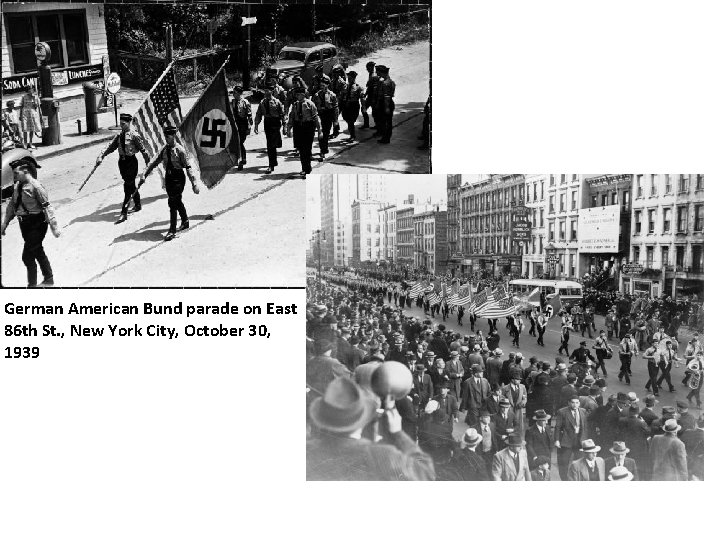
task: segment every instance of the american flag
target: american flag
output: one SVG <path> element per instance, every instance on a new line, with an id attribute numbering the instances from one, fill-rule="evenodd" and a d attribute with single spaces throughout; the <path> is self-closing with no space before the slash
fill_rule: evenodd
<path id="1" fill-rule="evenodd" d="M 494 291 L 493 290 L 493 295 L 496 300 L 499 300 L 508 296 L 506 289 L 505 289 L 504 285 L 498 285 Z"/>
<path id="2" fill-rule="evenodd" d="M 459 290 L 457 304 L 459 306 L 468 306 L 471 301 L 471 284 L 467 283 L 461 286 Z"/>
<path id="3" fill-rule="evenodd" d="M 473 301 L 475 305 L 470 308 L 476 317 L 481 310 L 488 302 L 491 297 L 491 293 L 488 287 L 474 296 Z"/>
<path id="4" fill-rule="evenodd" d="M 421 292 L 422 292 L 424 287 L 422 282 L 418 281 L 410 288 L 409 292 L 408 297 L 412 299 L 417 298 Z"/>
<path id="5" fill-rule="evenodd" d="M 447 305 L 451 307 L 454 306 L 458 306 L 459 281 L 453 281 L 450 293 L 447 299 Z"/>
<path id="6" fill-rule="evenodd" d="M 424 288 L 424 292 L 429 293 L 434 291 L 434 287 L 428 280 L 424 280 L 423 283 Z"/>
<path id="7" fill-rule="evenodd" d="M 477 315 L 479 317 L 492 319 L 502 317 L 506 317 L 515 313 L 516 307 L 513 299 L 511 296 L 507 296 L 495 302 L 488 303 L 485 307 L 481 309 Z"/>
<path id="8" fill-rule="evenodd" d="M 434 305 L 439 304 L 441 300 L 437 293 L 433 291 L 429 293 L 427 298 L 430 305 Z"/>
<path id="9" fill-rule="evenodd" d="M 164 125 L 169 124 L 180 127 L 182 116 L 175 78 L 174 69 L 172 63 L 163 73 L 150 91 L 148 96 L 133 117 L 132 124 L 146 143 L 151 159 L 155 158 L 166 144 L 166 140 L 162 129 Z M 164 178 L 164 169 L 162 163 L 157 167 Z"/>

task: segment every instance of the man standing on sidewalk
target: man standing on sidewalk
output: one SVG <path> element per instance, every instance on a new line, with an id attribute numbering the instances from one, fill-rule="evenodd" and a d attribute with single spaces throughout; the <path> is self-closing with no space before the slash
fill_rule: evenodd
<path id="1" fill-rule="evenodd" d="M 379 128 L 378 133 L 381 137 L 377 143 L 388 144 L 392 135 L 392 124 L 395 105 L 394 100 L 396 85 L 389 75 L 389 68 L 382 65 L 378 65 L 375 70 L 380 78 L 377 95 L 376 102 L 379 114 L 376 118 L 379 123 Z"/>
<path id="2" fill-rule="evenodd" d="M 105 157 L 117 149 L 119 156 L 118 167 L 124 183 L 124 196 L 120 217 L 116 223 L 121 223 L 127 219 L 128 206 L 131 198 L 133 199 L 135 212 L 141 211 L 140 195 L 136 188 L 135 180 L 138 173 L 138 163 L 136 153 L 142 153 L 146 166 L 151 159 L 140 136 L 135 130 L 131 129 L 132 115 L 123 112 L 120 116 L 121 132 L 103 152 L 97 157 L 96 164 L 99 165 Z"/>
<path id="3" fill-rule="evenodd" d="M 319 141 L 320 149 L 320 156 L 319 161 L 324 161 L 324 156 L 329 152 L 328 142 L 331 131 L 331 127 L 338 124 L 339 108 L 337 96 L 333 92 L 329 90 L 330 79 L 325 74 L 320 81 L 320 90 L 311 98 L 317 108 L 320 119 L 322 134 Z"/>

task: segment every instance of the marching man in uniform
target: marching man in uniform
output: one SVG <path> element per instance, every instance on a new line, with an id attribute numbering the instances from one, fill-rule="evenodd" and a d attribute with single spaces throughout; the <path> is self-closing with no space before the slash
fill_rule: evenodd
<path id="1" fill-rule="evenodd" d="M 135 179 L 138 173 L 138 162 L 136 153 L 142 153 L 146 166 L 151 159 L 139 134 L 131 127 L 132 115 L 122 112 L 120 119 L 121 132 L 112 142 L 97 158 L 96 162 L 98 166 L 105 157 L 117 149 L 119 156 L 118 167 L 124 183 L 124 197 L 120 217 L 116 223 L 121 223 L 127 219 L 128 206 L 131 198 L 133 199 L 135 213 L 141 210 L 141 199 L 135 184 Z"/>
<path id="2" fill-rule="evenodd" d="M 378 65 L 375 70 L 380 78 L 377 91 L 376 102 L 378 109 L 378 115 L 375 120 L 379 122 L 379 128 L 378 133 L 381 137 L 377 142 L 384 144 L 389 143 L 392 135 L 392 120 L 395 106 L 394 99 L 396 85 L 389 75 L 389 68 L 383 65 Z"/>
<path id="3" fill-rule="evenodd" d="M 294 89 L 296 98 L 288 114 L 288 136 L 292 136 L 296 142 L 300 155 L 303 177 L 312 172 L 312 148 L 315 130 L 317 129 L 319 139 L 323 136 L 323 132 L 315 104 L 311 101 L 306 99 L 306 91 L 301 87 Z"/>
<path id="4" fill-rule="evenodd" d="M 363 90 L 356 82 L 357 72 L 353 71 L 347 73 L 348 79 L 348 83 L 346 88 L 340 96 L 340 109 L 343 118 L 347 123 L 350 141 L 355 139 L 355 123 L 359 115 L 361 106 L 361 102 Z"/>
<path id="5" fill-rule="evenodd" d="M 40 287 L 49 287 L 54 285 L 53 275 L 50 263 L 44 251 L 42 244 L 49 225 L 53 233 L 57 238 L 61 234 L 45 189 L 37 180 L 37 170 L 40 166 L 32 155 L 29 154 L 13 161 L 9 165 L 13 172 L 15 183 L 12 196 L 8 203 L 2 224 L 0 234 L 4 236 L 8 225 L 13 218 L 17 216 L 24 241 L 22 260 L 27 269 L 28 288 L 37 287 L 37 263 L 44 277 Z"/>
<path id="6" fill-rule="evenodd" d="M 170 209 L 170 225 L 169 230 L 165 237 L 166 242 L 176 237 L 177 229 L 177 217 L 179 212 L 181 221 L 180 231 L 190 228 L 186 210 L 182 200 L 182 195 L 186 181 L 185 170 L 190 178 L 194 194 L 199 194 L 199 190 L 195 176 L 187 157 L 187 153 L 182 146 L 177 144 L 176 134 L 178 129 L 174 126 L 165 126 L 163 130 L 168 144 L 148 166 L 146 173 L 148 175 L 162 161 L 166 171 L 164 183 L 168 198 L 168 205 Z M 145 175 L 141 174 L 138 188 L 145 182 Z"/>
<path id="7" fill-rule="evenodd" d="M 322 134 L 319 141 L 321 155 L 318 161 L 323 161 L 325 155 L 329 152 L 328 143 L 331 126 L 337 126 L 338 122 L 339 109 L 337 97 L 333 92 L 328 89 L 330 78 L 324 75 L 320 81 L 320 90 L 314 95 L 312 99 L 318 110 L 319 115 L 322 128 Z"/>
<path id="8" fill-rule="evenodd" d="M 264 119 L 264 128 L 267 145 L 267 151 L 269 162 L 269 166 L 265 174 L 270 174 L 278 164 L 277 157 L 277 148 L 282 147 L 282 138 L 281 129 L 285 128 L 284 104 L 277 98 L 272 96 L 273 85 L 267 85 L 264 92 L 265 96 L 261 101 L 258 107 L 255 119 L 255 124 L 254 133 L 258 134 L 258 130 L 261 119 Z"/>
<path id="9" fill-rule="evenodd" d="M 242 96 L 242 86 L 235 86 L 233 90 L 233 100 L 231 106 L 238 132 L 240 148 L 240 154 L 241 158 L 238 162 L 237 166 L 241 171 L 246 162 L 246 154 L 245 141 L 252 128 L 252 113 L 251 106 L 248 100 Z"/>

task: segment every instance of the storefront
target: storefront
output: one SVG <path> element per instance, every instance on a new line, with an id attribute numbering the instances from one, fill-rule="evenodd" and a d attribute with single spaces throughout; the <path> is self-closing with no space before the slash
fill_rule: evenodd
<path id="1" fill-rule="evenodd" d="M 59 2 L 44 3 L 4 3 L 2 17 L 2 105 L 4 109 L 8 100 L 18 102 L 26 85 L 36 85 L 37 75 L 37 61 L 35 55 L 35 45 L 40 42 L 47 42 L 51 50 L 50 65 L 52 72 L 54 97 L 60 102 L 60 120 L 81 115 L 84 111 L 82 85 L 83 81 L 102 80 L 109 67 L 107 63 L 107 40 L 104 15 L 104 6 L 100 4 L 71 4 Z"/>

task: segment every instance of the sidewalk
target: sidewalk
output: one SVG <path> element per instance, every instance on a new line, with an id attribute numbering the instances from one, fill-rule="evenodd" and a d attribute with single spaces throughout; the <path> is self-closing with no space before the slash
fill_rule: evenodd
<path id="1" fill-rule="evenodd" d="M 98 131 L 93 134 L 86 134 L 87 125 L 85 114 L 60 122 L 61 144 L 49 146 L 36 145 L 37 149 L 32 152 L 38 159 L 45 159 L 58 156 L 94 145 L 105 144 L 117 134 L 120 128 L 115 126 L 114 108 L 98 114 Z M 119 92 L 118 121 L 119 125 L 119 115 L 124 112 L 134 114 L 148 95 L 147 91 L 132 89 L 123 89 Z M 185 114 L 195 102 L 199 96 L 180 96 L 181 109 Z M 78 119 L 81 123 L 82 134 L 78 134 Z"/>

